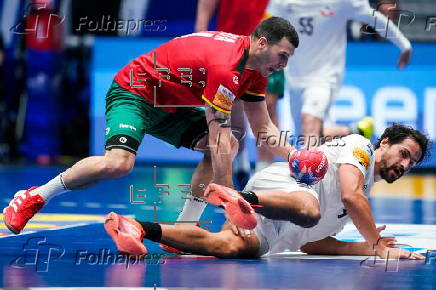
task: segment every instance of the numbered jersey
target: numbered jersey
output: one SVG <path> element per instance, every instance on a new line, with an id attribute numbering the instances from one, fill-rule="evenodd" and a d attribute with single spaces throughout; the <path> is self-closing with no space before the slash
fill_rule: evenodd
<path id="1" fill-rule="evenodd" d="M 376 16 L 377 18 L 377 27 L 386 27 L 386 17 L 370 8 L 367 0 L 271 0 L 267 11 L 275 16 L 280 16 L 288 20 L 295 26 L 300 38 L 300 44 L 294 55 L 289 61 L 286 71 L 287 77 L 291 85 L 303 86 L 319 82 L 323 83 L 327 82 L 333 87 L 341 85 L 343 77 L 345 59 L 346 39 L 346 24 L 348 20 L 358 20 L 374 27 Z M 404 49 L 407 41 L 393 23 L 389 23 L 389 28 L 395 36 L 388 39 Z"/>
<path id="2" fill-rule="evenodd" d="M 250 45 L 250 40 L 248 36 L 241 36 L 228 33 L 211 31 L 205 31 L 176 38 L 135 59 L 122 69 L 115 77 L 115 81 L 122 87 L 145 98 L 156 106 L 168 112 L 174 112 L 179 107 L 200 106 L 206 103 L 223 112 L 230 113 L 234 99 L 244 96 L 244 100 L 251 101 L 260 101 L 264 99 L 266 84 L 266 78 L 262 77 L 257 71 L 244 69 Z"/>
<path id="3" fill-rule="evenodd" d="M 303 228 L 288 221 L 278 221 L 272 220 L 259 216 L 260 222 L 258 226 L 268 242 L 270 254 L 280 252 L 286 249 L 297 250 L 303 245 L 308 242 L 317 241 L 340 232 L 349 220 L 349 218 L 341 199 L 341 191 L 338 173 L 338 169 L 341 164 L 351 164 L 358 168 L 364 177 L 364 191 L 367 197 L 374 183 L 374 150 L 369 140 L 357 134 L 353 134 L 324 144 L 318 148 L 324 152 L 329 161 L 329 168 L 323 180 L 317 184 L 310 187 L 317 193 L 320 207 L 321 217 L 317 225 L 311 228 Z M 275 163 L 257 174 L 253 177 L 263 182 L 250 181 L 254 186 L 245 190 L 274 189 L 279 189 L 286 188 L 289 176 L 289 167 L 287 163 Z M 267 188 L 266 183 L 270 178 L 271 188 Z M 286 176 L 281 178 L 282 186 L 278 180 L 279 176 Z M 263 188 L 256 188 L 256 184 L 261 184 Z"/>

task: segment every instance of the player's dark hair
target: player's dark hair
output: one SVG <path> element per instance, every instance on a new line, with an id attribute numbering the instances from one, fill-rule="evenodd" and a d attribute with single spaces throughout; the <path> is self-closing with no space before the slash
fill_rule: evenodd
<path id="1" fill-rule="evenodd" d="M 411 127 L 395 123 L 391 127 L 386 128 L 382 135 L 378 140 L 375 146 L 375 149 L 379 148 L 381 141 L 387 138 L 390 145 L 401 143 L 405 138 L 410 138 L 417 142 L 421 149 L 422 153 L 421 157 L 418 161 L 418 163 L 422 161 L 429 153 L 429 149 L 431 146 L 431 142 L 428 137 L 419 131 Z"/>
<path id="2" fill-rule="evenodd" d="M 291 23 L 285 19 L 280 17 L 271 17 L 266 19 L 259 24 L 252 33 L 251 36 L 256 38 L 265 37 L 270 45 L 276 44 L 285 36 L 292 45 L 297 48 L 299 44 L 299 38 L 297 33 L 295 29 Z"/>

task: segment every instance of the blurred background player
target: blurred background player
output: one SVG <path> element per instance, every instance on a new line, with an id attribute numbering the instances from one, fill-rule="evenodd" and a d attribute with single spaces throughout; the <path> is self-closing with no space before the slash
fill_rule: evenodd
<path id="1" fill-rule="evenodd" d="M 242 0 L 238 1 L 224 0 L 199 0 L 197 6 L 197 12 L 195 26 L 195 31 L 203 31 L 208 30 L 211 19 L 217 9 L 216 24 L 216 30 L 223 31 L 239 35 L 249 35 L 262 19 L 269 17 L 265 12 L 269 0 Z M 284 72 L 281 70 L 272 73 L 268 78 L 266 94 L 266 102 L 269 115 L 274 124 L 278 127 L 279 123 L 276 108 L 277 100 L 283 96 L 284 92 Z M 245 144 L 245 138 L 240 138 L 238 153 L 234 161 L 234 179 L 236 188 L 242 189 L 247 182 L 250 176 L 250 159 Z M 234 110 L 232 113 L 232 124 L 235 131 L 245 137 L 246 131 L 246 124 L 245 117 L 242 110 Z M 273 161 L 274 157 L 269 151 L 260 145 L 257 150 L 256 170 L 266 167 Z M 243 103 L 239 101 L 233 104 L 237 107 L 242 107 Z"/>
<path id="2" fill-rule="evenodd" d="M 120 251 L 127 252 L 135 255 L 146 254 L 146 249 L 142 244 L 143 238 L 168 244 L 195 254 L 212 255 L 223 258 L 253 258 L 282 252 L 287 249 L 295 251 L 301 248 L 304 253 L 331 255 L 376 255 L 384 259 L 396 257 L 410 259 L 424 259 L 422 255 L 402 249 L 394 248 L 396 239 L 383 237 L 381 233 L 385 226 L 377 228 L 373 218 L 368 197 L 374 183 L 383 180 L 392 184 L 424 159 L 428 152 L 430 141 L 419 131 L 410 127 L 395 124 L 385 130 L 375 146 L 367 139 L 357 134 L 344 137 L 345 146 L 335 146 L 335 142 L 328 142 L 318 148 L 327 155 L 330 165 L 324 179 L 312 186 L 307 186 L 298 182 L 290 176 L 290 165 L 286 162 L 277 162 L 257 173 L 251 178 L 244 191 L 238 191 L 211 183 L 204 193 L 208 201 L 217 206 L 221 205 L 220 198 L 227 196 L 242 199 L 255 206 L 258 217 L 258 223 L 254 235 L 244 236 L 228 221 L 218 233 L 211 233 L 191 225 L 176 226 L 147 222 L 137 222 L 113 213 L 109 214 L 105 223 L 106 230 L 113 239 Z M 362 242 L 347 242 L 339 241 L 333 237 L 341 231 L 350 219 L 366 241 Z"/>
<path id="3" fill-rule="evenodd" d="M 401 51 L 397 66 L 401 69 L 408 64 L 412 49 L 410 43 L 393 22 L 379 12 L 371 8 L 367 0 L 336 0 L 332 1 L 318 0 L 311 1 L 291 0 L 271 0 L 268 9 L 268 13 L 286 18 L 296 27 L 301 39 L 301 48 L 294 58 L 290 62 L 285 72 L 290 91 L 292 108 L 296 108 L 296 103 L 302 103 L 301 120 L 298 120 L 298 113 L 293 112 L 294 124 L 301 123 L 301 132 L 305 137 L 305 146 L 315 147 L 320 145 L 320 136 L 343 136 L 353 133 L 359 133 L 368 138 L 372 136 L 373 125 L 371 118 L 365 118 L 354 127 L 334 126 L 324 128 L 324 123 L 328 114 L 329 109 L 337 94 L 343 81 L 344 73 L 346 45 L 347 36 L 346 31 L 348 20 L 357 20 L 374 27 L 376 32 L 396 45 Z"/>

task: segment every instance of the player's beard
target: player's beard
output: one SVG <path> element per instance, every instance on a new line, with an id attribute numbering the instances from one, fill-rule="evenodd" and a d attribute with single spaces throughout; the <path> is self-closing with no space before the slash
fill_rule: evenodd
<path id="1" fill-rule="evenodd" d="M 393 176 L 388 173 L 392 170 L 394 170 L 398 167 L 394 165 L 391 166 L 387 167 L 380 168 L 380 174 L 381 178 L 385 180 L 388 183 L 392 183 L 396 180 L 400 178 L 402 176 L 401 171 L 397 178 L 397 175 Z M 397 174 L 396 170 L 395 173 Z"/>

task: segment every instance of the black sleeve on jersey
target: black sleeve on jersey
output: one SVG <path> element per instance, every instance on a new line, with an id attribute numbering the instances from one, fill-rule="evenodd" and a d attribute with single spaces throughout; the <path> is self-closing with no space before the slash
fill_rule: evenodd
<path id="1" fill-rule="evenodd" d="M 260 102 L 265 100 L 265 97 L 263 96 L 257 96 L 249 94 L 245 94 L 241 96 L 240 99 L 246 102 Z"/>

